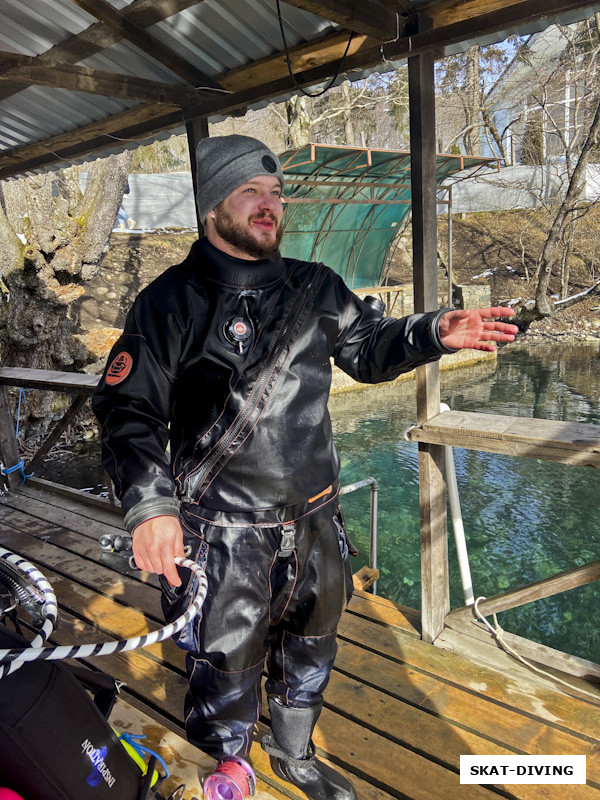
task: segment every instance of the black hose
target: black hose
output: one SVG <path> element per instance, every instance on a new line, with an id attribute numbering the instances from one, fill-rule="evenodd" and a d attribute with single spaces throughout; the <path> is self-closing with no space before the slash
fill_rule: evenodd
<path id="1" fill-rule="evenodd" d="M 0 560 L 0 585 L 2 585 L 11 593 L 15 600 L 26 612 L 30 616 L 32 624 L 36 627 L 40 627 L 43 623 L 45 618 L 42 610 L 44 603 L 43 596 L 40 591 L 26 580 L 17 569 L 4 560 Z"/>

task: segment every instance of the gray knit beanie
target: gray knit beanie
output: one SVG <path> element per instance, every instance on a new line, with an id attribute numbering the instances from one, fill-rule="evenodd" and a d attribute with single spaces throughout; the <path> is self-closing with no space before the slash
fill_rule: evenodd
<path id="1" fill-rule="evenodd" d="M 278 178 L 283 191 L 284 181 L 282 169 L 278 158 L 269 148 L 257 139 L 242 135 L 233 134 L 228 136 L 208 137 L 201 140 L 196 148 L 197 176 L 197 201 L 200 220 L 204 225 L 208 212 L 213 209 L 233 191 L 243 183 L 259 175 L 271 175 Z"/>

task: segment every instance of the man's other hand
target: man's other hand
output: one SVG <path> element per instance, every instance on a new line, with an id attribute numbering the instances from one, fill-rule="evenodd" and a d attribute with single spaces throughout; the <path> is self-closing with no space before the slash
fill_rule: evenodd
<path id="1" fill-rule="evenodd" d="M 169 515 L 163 515 L 148 519 L 135 528 L 132 535 L 133 551 L 136 564 L 141 570 L 164 575 L 171 585 L 179 586 L 181 582 L 174 560 L 176 556 L 184 557 L 182 528 L 177 518 Z"/>

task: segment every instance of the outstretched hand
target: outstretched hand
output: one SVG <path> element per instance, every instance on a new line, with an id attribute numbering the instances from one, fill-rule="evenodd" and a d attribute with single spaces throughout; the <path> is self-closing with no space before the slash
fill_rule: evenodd
<path id="1" fill-rule="evenodd" d="M 511 317 L 514 313 L 513 309 L 502 307 L 491 307 L 483 309 L 467 310 L 453 310 L 446 313 L 441 317 L 439 324 L 439 334 L 442 344 L 446 347 L 454 349 L 468 348 L 485 351 L 492 351 L 496 350 L 495 342 L 506 342 L 513 341 L 519 330 L 517 326 L 497 321 L 492 318 L 503 317 Z"/>

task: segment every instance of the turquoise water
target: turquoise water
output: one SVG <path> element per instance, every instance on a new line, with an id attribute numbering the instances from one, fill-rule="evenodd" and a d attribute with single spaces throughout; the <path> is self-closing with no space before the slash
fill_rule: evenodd
<path id="1" fill-rule="evenodd" d="M 475 595 L 490 596 L 600 558 L 600 475 L 596 469 L 455 449 L 456 470 Z M 417 446 L 404 441 L 403 432 L 417 418 L 413 387 L 384 387 L 331 401 L 337 447 L 342 461 L 342 485 L 373 475 L 379 483 L 379 563 L 381 574 L 377 592 L 410 607 L 420 608 L 420 565 Z M 442 374 L 442 400 L 454 409 L 600 424 L 600 350 L 594 344 L 568 347 L 538 345 L 534 348 L 511 346 L 500 351 L 496 368 L 484 367 Z M 600 586 L 597 582 L 499 615 L 499 622 L 506 630 L 600 663 L 600 639 L 598 617 Z M 360 550 L 354 569 L 368 562 L 369 489 L 342 497 L 343 509 L 351 537 Z M 462 605 L 462 592 L 453 542 L 450 535 L 451 606 Z"/>

